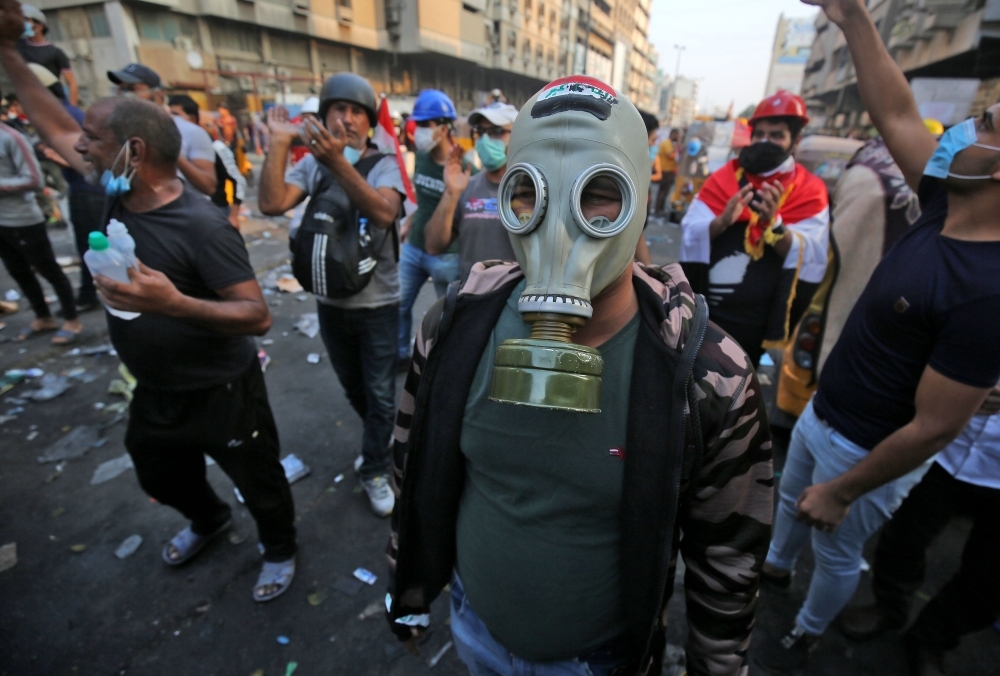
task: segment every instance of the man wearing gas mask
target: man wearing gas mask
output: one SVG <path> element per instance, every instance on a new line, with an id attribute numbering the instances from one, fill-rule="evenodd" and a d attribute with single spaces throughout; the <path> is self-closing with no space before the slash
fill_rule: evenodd
<path id="1" fill-rule="evenodd" d="M 684 554 L 688 617 L 687 669 L 689 674 L 743 674 L 756 602 L 758 574 L 770 530 L 772 495 L 771 440 L 758 384 L 747 355 L 709 320 L 705 301 L 694 295 L 679 265 L 645 269 L 632 261 L 645 218 L 651 161 L 642 119 L 632 103 L 612 87 L 590 77 L 573 76 L 553 81 L 526 103 L 515 121 L 508 148 L 508 169 L 498 188 L 498 208 L 518 263 L 477 263 L 461 289 L 455 283 L 421 323 L 394 433 L 395 487 L 399 494 L 388 553 L 394 574 L 387 603 L 389 623 L 400 640 L 411 641 L 429 625 L 428 606 L 450 582 L 452 631 L 458 653 L 473 674 L 658 674 L 665 645 L 665 615 L 678 551 Z"/>
<path id="2" fill-rule="evenodd" d="M 803 99 L 784 90 L 762 100 L 750 120 L 752 131 L 751 143 L 739 155 L 709 177 L 682 220 L 681 261 L 695 291 L 706 294 L 714 321 L 738 341 L 756 365 L 765 347 L 783 347 L 825 274 L 828 253 L 829 221 L 828 197 L 824 183 L 795 161 L 792 156 L 808 117 Z"/>

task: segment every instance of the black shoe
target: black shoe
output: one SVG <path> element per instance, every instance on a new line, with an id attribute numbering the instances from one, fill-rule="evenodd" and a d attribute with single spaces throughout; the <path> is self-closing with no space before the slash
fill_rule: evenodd
<path id="1" fill-rule="evenodd" d="M 768 574 L 762 569 L 759 576 L 762 586 L 781 592 L 787 592 L 791 586 L 792 572 L 781 576 Z"/>
<path id="2" fill-rule="evenodd" d="M 820 637 L 806 634 L 804 630 L 796 624 L 789 633 L 779 639 L 768 636 L 754 653 L 754 660 L 760 666 L 778 673 L 793 673 L 807 665 L 810 654 L 818 644 Z"/>
<path id="3" fill-rule="evenodd" d="M 878 603 L 859 607 L 850 607 L 843 610 L 837 618 L 837 624 L 840 631 L 849 638 L 858 641 L 867 641 L 875 638 L 889 631 L 900 629 L 906 624 L 895 619 Z"/>

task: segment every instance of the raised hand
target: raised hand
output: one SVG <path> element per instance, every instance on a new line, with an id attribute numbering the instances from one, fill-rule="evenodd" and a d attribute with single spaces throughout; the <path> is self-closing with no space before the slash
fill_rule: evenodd
<path id="1" fill-rule="evenodd" d="M 859 11 L 863 12 L 867 11 L 863 0 L 801 0 L 804 4 L 820 7 L 831 21 L 838 25 L 840 25 L 854 13 Z"/>
<path id="2" fill-rule="evenodd" d="M 761 222 L 766 224 L 772 222 L 777 214 L 778 209 L 783 191 L 783 186 L 778 180 L 771 183 L 767 183 L 763 184 L 758 193 L 761 199 L 751 202 L 751 206 L 757 211 Z"/>
<path id="3" fill-rule="evenodd" d="M 750 203 L 753 198 L 753 187 L 749 184 L 745 186 L 729 200 L 723 212 L 718 218 L 724 228 L 727 228 L 735 223 L 739 218 L 743 211 Z"/>
<path id="4" fill-rule="evenodd" d="M 15 47 L 18 41 L 24 33 L 26 20 L 23 14 L 20 3 L 16 0 L 2 0 L 0 3 L 0 47 Z"/>
<path id="5" fill-rule="evenodd" d="M 340 120 L 334 120 L 332 129 L 328 130 L 313 119 L 306 119 L 303 124 L 302 138 L 318 162 L 329 167 L 335 162 L 337 157 L 342 157 L 344 149 L 347 144 L 347 134 Z"/>
<path id="6" fill-rule="evenodd" d="M 471 174 L 471 167 L 462 169 L 463 149 L 456 143 L 446 161 L 443 178 L 445 184 L 446 190 L 455 194 L 460 194 L 467 188 Z"/>
<path id="7" fill-rule="evenodd" d="M 287 140 L 300 136 L 300 130 L 298 126 L 291 123 L 287 109 L 282 106 L 275 105 L 268 109 L 266 116 L 267 125 L 269 130 L 273 136 L 283 137 Z"/>

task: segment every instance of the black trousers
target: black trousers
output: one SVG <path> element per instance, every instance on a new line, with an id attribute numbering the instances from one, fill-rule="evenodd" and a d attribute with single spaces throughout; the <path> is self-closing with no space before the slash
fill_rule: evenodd
<path id="1" fill-rule="evenodd" d="M 207 481 L 204 455 L 210 456 L 233 481 L 257 523 L 260 540 L 265 549 L 265 561 L 285 561 L 296 552 L 293 499 L 279 459 L 280 445 L 259 363 L 255 357 L 243 375 L 230 383 L 202 390 L 179 392 L 155 390 L 138 385 L 130 409 L 130 420 L 124 443 L 132 458 L 140 484 L 147 494 L 164 504 L 174 507 L 190 520 L 195 533 L 204 535 L 213 532 L 230 519 L 231 507 L 219 498 Z"/>
<path id="2" fill-rule="evenodd" d="M 91 231 L 103 231 L 102 222 L 105 198 L 104 194 L 75 190 L 71 190 L 69 197 L 70 216 L 73 227 L 76 246 L 81 259 L 89 247 L 88 237 Z M 81 262 L 80 286 L 78 291 L 77 302 L 82 305 L 97 302 L 97 294 L 90 271 L 87 265 Z"/>
<path id="3" fill-rule="evenodd" d="M 10 275 L 18 284 L 31 306 L 37 318 L 42 319 L 51 317 L 51 313 L 45 298 L 43 289 L 35 275 L 35 271 L 45 278 L 53 287 L 59 299 L 64 318 L 71 321 L 77 319 L 77 313 L 70 281 L 57 262 L 46 230 L 46 226 L 44 222 L 33 225 L 18 227 L 0 226 L 0 256 Z"/>
<path id="4" fill-rule="evenodd" d="M 957 647 L 961 636 L 991 626 L 1000 613 L 1000 490 L 978 486 L 957 480 L 936 462 L 904 501 L 884 530 L 878 543 L 874 563 L 873 590 L 878 603 L 898 621 L 904 623 L 908 618 L 912 596 L 922 584 L 925 572 L 925 550 L 956 515 L 970 516 L 974 523 L 963 551 L 959 570 L 944 587 L 923 609 L 909 632 L 912 639 L 937 653 Z"/>
<path id="5" fill-rule="evenodd" d="M 664 206 L 669 194 L 672 192 L 676 178 L 676 172 L 663 172 L 659 184 L 659 188 L 657 194 L 654 213 L 663 213 Z"/>

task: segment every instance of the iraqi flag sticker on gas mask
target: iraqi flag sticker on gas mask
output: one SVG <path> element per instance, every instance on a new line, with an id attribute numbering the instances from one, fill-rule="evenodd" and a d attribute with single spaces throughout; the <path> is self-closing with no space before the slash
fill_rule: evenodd
<path id="1" fill-rule="evenodd" d="M 577 75 L 555 80 L 543 88 L 531 110 L 531 117 L 537 119 L 568 111 L 577 111 L 588 112 L 603 122 L 609 118 L 613 107 L 619 103 L 614 91 L 610 86 L 594 78 Z"/>

